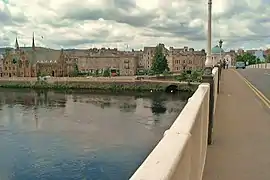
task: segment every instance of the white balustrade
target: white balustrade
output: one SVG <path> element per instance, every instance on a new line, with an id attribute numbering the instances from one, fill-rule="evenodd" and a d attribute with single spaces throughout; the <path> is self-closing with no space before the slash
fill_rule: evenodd
<path id="1" fill-rule="evenodd" d="M 270 63 L 263 63 L 259 64 L 255 64 L 247 66 L 247 68 L 255 68 L 266 69 L 270 69 Z"/>

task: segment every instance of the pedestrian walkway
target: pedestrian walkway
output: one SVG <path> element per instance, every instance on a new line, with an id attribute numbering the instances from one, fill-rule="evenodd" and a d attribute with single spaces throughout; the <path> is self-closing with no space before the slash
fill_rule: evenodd
<path id="1" fill-rule="evenodd" d="M 270 109 L 264 105 L 260 99 L 234 70 L 230 69 L 222 71 L 221 84 L 221 90 L 218 97 L 217 106 L 214 123 L 214 143 L 208 149 L 204 174 L 203 180 L 270 180 Z"/>

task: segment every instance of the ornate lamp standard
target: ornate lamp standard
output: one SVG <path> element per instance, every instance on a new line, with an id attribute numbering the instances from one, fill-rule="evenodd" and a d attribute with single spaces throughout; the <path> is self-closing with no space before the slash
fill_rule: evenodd
<path id="1" fill-rule="evenodd" d="M 208 0 L 208 21 L 207 38 L 207 53 L 206 57 L 205 66 L 204 75 L 212 75 L 213 62 L 211 54 L 211 49 L 212 33 L 212 0 Z"/>
<path id="2" fill-rule="evenodd" d="M 202 79 L 203 82 L 205 83 L 209 83 L 210 87 L 209 107 L 208 132 L 208 143 L 209 145 L 212 144 L 213 139 L 212 138 L 213 127 L 214 107 L 214 81 L 212 72 L 213 66 L 213 61 L 211 53 L 211 49 L 212 31 L 212 0 L 208 0 L 208 21 L 207 40 L 207 53 L 206 57 L 204 73 Z"/>
<path id="3" fill-rule="evenodd" d="M 222 51 L 221 53 L 222 49 L 223 40 L 219 40 L 219 44 L 220 52 L 220 65 L 222 62 Z"/>

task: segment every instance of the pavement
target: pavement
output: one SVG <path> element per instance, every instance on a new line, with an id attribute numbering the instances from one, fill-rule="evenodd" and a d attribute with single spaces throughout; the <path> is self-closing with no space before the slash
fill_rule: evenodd
<path id="1" fill-rule="evenodd" d="M 253 91 L 235 70 L 230 69 L 222 71 L 221 84 L 221 90 L 217 102 L 217 107 L 214 122 L 214 130 L 213 134 L 214 140 L 213 144 L 208 147 L 203 180 L 270 180 L 270 142 L 270 109 L 261 99 L 261 97 Z M 244 72 L 245 70 L 239 73 L 246 75 L 252 81 L 255 77 L 252 76 L 265 77 L 262 72 L 253 71 Z M 260 88 L 264 89 L 267 88 L 263 86 Z"/>

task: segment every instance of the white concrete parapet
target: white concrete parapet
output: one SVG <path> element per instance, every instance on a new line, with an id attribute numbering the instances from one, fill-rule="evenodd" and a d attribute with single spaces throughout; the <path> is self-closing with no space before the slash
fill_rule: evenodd
<path id="1" fill-rule="evenodd" d="M 130 179 L 131 180 L 202 180 L 203 172 L 205 163 L 207 148 L 209 113 L 210 85 L 207 83 L 202 83 L 197 90 L 189 100 L 184 108 L 170 128 L 164 134 L 164 136 L 158 144 Z M 216 66 L 212 71 L 214 82 L 213 92 L 214 96 L 214 114 L 215 111 L 218 93 L 218 86 L 219 76 L 218 69 Z"/>
<path id="2" fill-rule="evenodd" d="M 214 67 L 212 71 L 214 82 L 214 88 L 213 86 L 214 90 L 213 89 L 214 93 L 214 109 L 213 111 L 215 115 L 215 113 L 217 100 L 218 94 L 217 96 L 218 92 L 218 75 L 219 77 L 218 72 L 218 67 Z"/>
<path id="3" fill-rule="evenodd" d="M 131 180 L 201 180 L 202 178 L 206 155 L 207 147 L 208 124 L 209 114 L 209 108 L 210 86 L 208 83 L 204 83 L 199 86 L 197 90 L 189 100 L 188 102 L 169 130 L 164 133 L 164 136 L 158 144 L 130 179 Z"/>
<path id="4" fill-rule="evenodd" d="M 255 64 L 247 66 L 247 68 L 257 68 L 266 69 L 270 69 L 270 63 L 263 63 L 259 64 Z"/>

